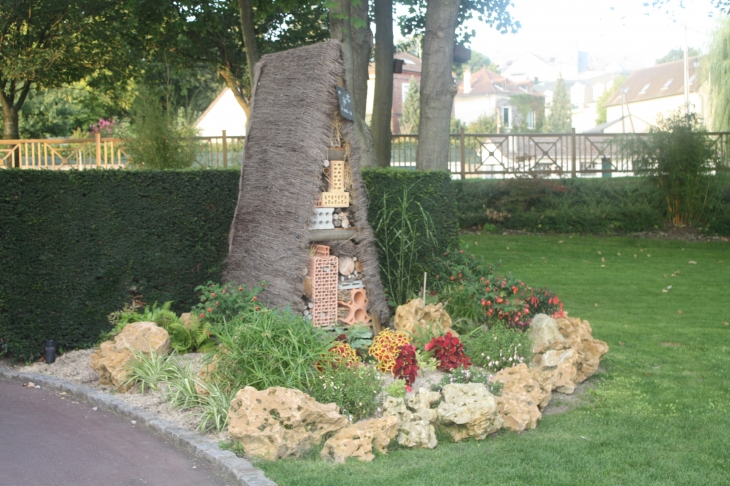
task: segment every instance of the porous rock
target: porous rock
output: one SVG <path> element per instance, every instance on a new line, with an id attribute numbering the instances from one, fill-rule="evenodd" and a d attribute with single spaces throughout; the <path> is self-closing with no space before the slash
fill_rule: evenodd
<path id="1" fill-rule="evenodd" d="M 505 427 L 515 431 L 521 431 L 527 428 L 534 428 L 542 415 L 541 411 L 549 402 L 551 397 L 552 377 L 535 368 L 531 369 L 524 364 L 501 370 L 495 375 L 494 380 L 503 383 L 500 397 L 496 397 L 500 416 L 503 420 Z"/>
<path id="2" fill-rule="evenodd" d="M 322 404 L 317 402 L 310 396 L 298 390 L 281 387 L 274 387 L 260 391 L 250 386 L 237 392 L 230 405 L 228 415 L 229 427 L 228 431 L 233 440 L 240 443 L 247 454 L 269 460 L 293 456 L 298 457 L 322 441 L 325 434 L 337 431 L 349 425 L 348 419 L 338 413 L 336 404 Z"/>
<path id="3" fill-rule="evenodd" d="M 536 314 L 533 318 L 526 334 L 532 343 L 533 352 L 542 346 L 551 346 L 554 342 L 558 341 L 566 343 L 566 340 L 559 330 L 558 325 L 555 319 L 545 314 Z"/>
<path id="4" fill-rule="evenodd" d="M 551 377 L 551 384 L 552 390 L 566 394 L 572 394 L 575 388 L 578 364 L 580 363 L 581 357 L 577 351 L 558 341 L 551 345 L 549 349 L 535 355 L 532 363 L 533 367 L 547 374 Z"/>
<path id="5" fill-rule="evenodd" d="M 326 441 L 320 455 L 324 459 L 331 460 L 337 463 L 343 463 L 349 457 L 353 457 L 363 461 L 370 461 L 374 459 L 373 449 L 385 455 L 388 446 L 398 433 L 398 419 L 394 416 L 386 416 L 359 422 L 341 429 Z"/>
<path id="6" fill-rule="evenodd" d="M 474 383 L 466 384 L 450 384 L 443 387 L 443 401 L 438 405 L 439 428 L 450 435 L 453 441 L 457 442 L 469 438 L 480 440 L 502 428 L 503 422 L 499 414 L 495 398 L 483 384 Z"/>
<path id="7" fill-rule="evenodd" d="M 383 408 L 383 416 L 392 416 L 397 418 L 398 436 L 398 443 L 404 447 L 415 448 L 435 448 L 438 443 L 435 433 L 433 422 L 438 419 L 438 415 L 437 411 L 430 408 L 419 407 L 415 409 L 416 411 L 409 410 L 403 398 L 388 397 L 385 402 Z M 412 402 L 415 406 L 423 403 L 419 398 Z M 423 392 L 432 393 L 420 388 L 418 393 Z M 437 400 L 441 398 L 437 392 Z"/>
<path id="8" fill-rule="evenodd" d="M 103 385 L 111 385 L 121 392 L 126 392 L 132 385 L 127 383 L 129 377 L 129 371 L 128 364 L 133 358 L 135 351 L 148 356 L 152 354 L 165 355 L 170 352 L 170 340 L 167 331 L 161 328 L 154 322 L 138 322 L 129 324 L 112 340 L 103 342 L 90 358 L 90 365 L 99 375 L 99 383 Z"/>
<path id="9" fill-rule="evenodd" d="M 607 344 L 603 341 L 593 338 L 592 333 L 592 329 L 588 321 L 577 318 L 566 318 L 557 319 L 557 325 L 561 334 L 567 341 L 568 345 L 576 351 L 580 357 L 580 361 L 577 364 L 575 382 L 580 383 L 584 381 L 595 373 L 599 366 L 601 358 L 608 352 L 609 348 Z"/>
<path id="10" fill-rule="evenodd" d="M 396 310 L 394 325 L 395 329 L 403 331 L 412 335 L 425 334 L 429 332 L 440 330 L 444 333 L 450 331 L 454 337 L 459 335 L 451 328 L 452 324 L 452 320 L 448 314 L 443 308 L 443 303 L 424 305 L 423 299 L 413 299 L 406 304 L 399 306 Z"/>

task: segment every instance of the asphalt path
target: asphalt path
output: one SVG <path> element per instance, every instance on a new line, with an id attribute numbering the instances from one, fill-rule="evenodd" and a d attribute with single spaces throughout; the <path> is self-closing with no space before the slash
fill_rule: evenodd
<path id="1" fill-rule="evenodd" d="M 228 483 L 217 475 L 209 464 L 182 451 L 144 427 L 134 424 L 130 420 L 100 409 L 94 410 L 91 404 L 48 390 L 24 387 L 20 383 L 0 380 L 0 486 L 46 485 L 67 486 L 222 486 Z"/>

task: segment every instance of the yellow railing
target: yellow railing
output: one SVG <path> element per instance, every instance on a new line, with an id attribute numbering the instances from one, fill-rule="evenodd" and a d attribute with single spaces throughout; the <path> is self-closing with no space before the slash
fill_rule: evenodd
<path id="1" fill-rule="evenodd" d="M 6 168 L 58 170 L 67 170 L 71 169 L 82 170 L 97 168 L 112 169 L 123 169 L 133 160 L 124 150 L 125 139 L 117 138 L 103 138 L 98 135 L 94 138 L 78 139 L 40 139 L 0 140 L 0 169 Z M 208 137 L 193 137 L 199 148 L 195 164 L 200 167 L 209 168 L 240 166 L 243 156 L 244 136 L 228 136 L 224 130 L 220 136 Z"/>

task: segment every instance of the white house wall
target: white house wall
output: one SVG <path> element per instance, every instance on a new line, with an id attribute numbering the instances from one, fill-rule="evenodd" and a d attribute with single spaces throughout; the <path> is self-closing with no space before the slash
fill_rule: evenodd
<path id="1" fill-rule="evenodd" d="M 467 124 L 476 121 L 481 115 L 494 116 L 495 111 L 497 96 L 493 95 L 489 96 L 457 96 L 454 100 L 454 117 Z"/>
<path id="2" fill-rule="evenodd" d="M 675 95 L 647 100 L 638 102 L 628 103 L 628 112 L 624 106 L 624 115 L 632 115 L 653 124 L 656 122 L 659 115 L 666 117 L 677 110 L 684 107 L 684 95 Z M 689 98 L 690 104 L 694 111 L 703 116 L 705 111 L 703 105 L 701 97 L 696 93 L 690 93 Z M 607 106 L 607 120 L 609 121 L 621 118 L 622 114 L 622 104 Z"/>
<path id="3" fill-rule="evenodd" d="M 200 136 L 220 136 L 225 129 L 228 136 L 241 136 L 245 135 L 247 119 L 245 113 L 235 98 L 231 90 L 227 87 L 197 121 L 196 126 Z"/>

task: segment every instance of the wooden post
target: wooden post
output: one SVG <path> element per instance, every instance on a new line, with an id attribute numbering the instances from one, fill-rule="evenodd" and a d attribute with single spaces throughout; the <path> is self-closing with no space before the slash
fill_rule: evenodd
<path id="1" fill-rule="evenodd" d="M 575 128 L 571 128 L 571 177 L 574 178 L 576 177 L 576 132 Z"/>
<path id="2" fill-rule="evenodd" d="M 101 167 L 101 136 L 100 132 L 95 133 L 96 155 L 96 167 L 99 168 Z"/>
<path id="3" fill-rule="evenodd" d="M 465 180 L 465 144 L 464 127 L 460 127 L 460 170 L 461 180 Z"/>
<path id="4" fill-rule="evenodd" d="M 227 150 L 227 141 L 226 130 L 222 130 L 222 145 L 223 163 L 223 167 L 226 168 L 228 167 Z"/>

